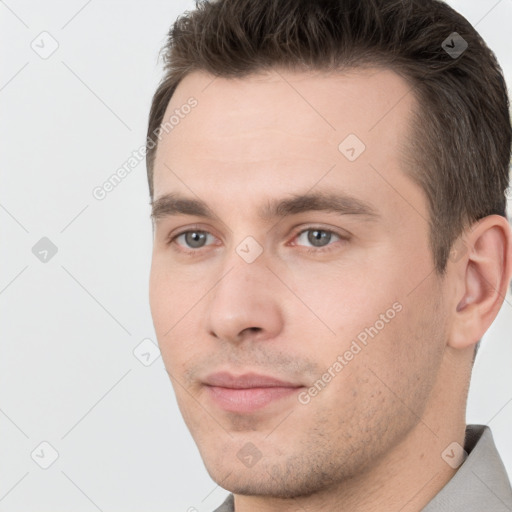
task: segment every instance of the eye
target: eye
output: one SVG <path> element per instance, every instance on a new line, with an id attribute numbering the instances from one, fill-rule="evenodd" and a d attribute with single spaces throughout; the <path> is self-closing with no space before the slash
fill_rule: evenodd
<path id="1" fill-rule="evenodd" d="M 331 242 L 333 235 L 340 240 L 344 240 L 348 239 L 330 230 L 324 229 L 322 227 L 312 226 L 297 233 L 295 238 L 311 244 L 311 245 L 307 250 L 307 252 L 321 252 L 331 250 L 332 243 Z"/>
<path id="2" fill-rule="evenodd" d="M 305 243 L 312 244 L 308 247 L 307 245 L 302 249 L 308 253 L 317 253 L 330 251 L 336 248 L 335 244 L 331 243 L 333 236 L 340 240 L 348 240 L 348 237 L 318 226 L 312 226 L 295 233 L 293 240 L 298 239 L 301 243 L 291 244 L 301 246 Z M 210 233 L 206 231 L 198 229 L 190 229 L 169 237 L 167 242 L 168 246 L 173 244 L 179 247 L 178 251 L 186 254 L 193 255 L 200 254 L 200 249 L 208 246 L 207 242 L 208 238 L 214 239 L 215 237 Z"/>
<path id="3" fill-rule="evenodd" d="M 196 250 L 204 247 L 208 236 L 213 237 L 210 233 L 200 230 L 189 230 L 178 234 L 174 236 L 170 239 L 168 243 L 176 243 L 181 237 L 183 242 L 184 243 L 178 243 L 178 245 L 183 246 L 185 252 L 197 252 Z M 191 249 L 193 250 L 187 250 L 187 248 Z"/>

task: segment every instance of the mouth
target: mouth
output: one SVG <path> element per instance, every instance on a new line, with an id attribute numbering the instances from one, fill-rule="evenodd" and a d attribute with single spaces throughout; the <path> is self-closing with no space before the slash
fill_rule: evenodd
<path id="1" fill-rule="evenodd" d="M 220 372 L 209 375 L 203 383 L 207 393 L 212 402 L 222 409 L 229 412 L 248 413 L 263 409 L 272 403 L 280 401 L 295 394 L 305 386 L 292 382 L 287 382 L 273 377 L 251 373 L 235 376 L 226 372 Z"/>

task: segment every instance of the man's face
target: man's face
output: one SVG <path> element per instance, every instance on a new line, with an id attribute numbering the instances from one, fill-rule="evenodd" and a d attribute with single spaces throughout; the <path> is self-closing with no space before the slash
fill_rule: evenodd
<path id="1" fill-rule="evenodd" d="M 168 216 L 162 207 L 156 223 L 150 282 L 150 304 L 157 338 L 180 408 L 210 475 L 223 487 L 239 494 L 265 494 L 281 497 L 305 495 L 362 472 L 405 438 L 429 406 L 429 395 L 442 360 L 448 318 L 443 306 L 444 286 L 436 274 L 428 239 L 428 206 L 422 190 L 405 174 L 398 145 L 403 143 L 415 101 L 406 82 L 391 71 L 376 68 L 335 75 L 275 72 L 234 81 L 194 72 L 181 81 L 164 115 L 164 122 L 193 95 L 197 103 L 159 143 L 154 170 L 154 201 L 170 193 L 206 203 L 213 218 L 190 211 Z M 342 196 L 339 210 L 321 210 L 304 201 L 272 211 L 271 204 L 307 194 Z M 259 216 L 263 209 L 276 215 Z"/>

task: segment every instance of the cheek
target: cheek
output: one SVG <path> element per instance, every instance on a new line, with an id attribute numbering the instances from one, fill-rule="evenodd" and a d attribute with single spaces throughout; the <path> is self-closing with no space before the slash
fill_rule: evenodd
<path id="1" fill-rule="evenodd" d="M 192 345 L 191 336 L 186 336 L 187 314 L 191 314 L 191 293 L 182 294 L 182 289 L 169 270 L 163 265 L 157 265 L 158 261 L 153 260 L 149 283 L 149 298 L 151 314 L 156 335 L 163 360 L 167 370 L 178 371 L 186 357 L 191 357 L 190 349 Z"/>
<path id="2" fill-rule="evenodd" d="M 423 310 L 420 315 L 413 304 L 407 303 L 399 313 L 380 330 L 363 330 L 358 331 L 366 334 L 366 342 L 362 344 L 356 336 L 340 337 L 335 347 L 331 344 L 329 354 L 321 353 L 325 372 L 342 356 L 343 368 L 321 392 L 311 402 L 320 416 L 328 417 L 335 432 L 342 425 L 346 431 L 355 433 L 358 429 L 384 437 L 389 425 L 396 425 L 397 430 L 409 428 L 422 413 L 427 404 L 442 357 L 442 345 L 439 341 L 442 336 L 432 311 Z"/>
<path id="3" fill-rule="evenodd" d="M 161 336 L 172 326 L 172 319 L 168 312 L 173 311 L 172 295 L 169 291 L 169 286 L 168 281 L 162 273 L 158 271 L 153 262 L 150 275 L 149 288 L 149 301 L 152 318 L 156 334 L 160 341 Z"/>
<path id="4" fill-rule="evenodd" d="M 162 336 L 172 329 L 168 336 L 174 332 L 176 326 L 187 320 L 188 314 L 193 314 L 192 310 L 194 306 L 201 298 L 201 287 L 190 281 L 182 273 L 176 272 L 163 256 L 158 254 L 153 256 L 149 282 L 149 302 L 154 325 L 157 336 Z"/>
<path id="5" fill-rule="evenodd" d="M 379 331 L 390 323 L 399 315 L 393 305 L 399 298 L 392 284 L 384 283 L 375 276 L 380 274 L 367 266 L 363 270 L 361 267 L 331 264 L 323 266 L 310 266 L 287 276 L 288 283 L 293 283 L 293 291 L 300 301 L 295 300 L 292 306 L 295 312 L 301 314 L 298 318 L 299 325 L 311 321 L 318 325 L 322 336 L 327 345 L 334 344 L 339 349 L 349 344 L 352 339 L 379 321 Z M 380 314 L 385 314 L 389 310 L 384 326 L 379 319 Z"/>
<path id="6" fill-rule="evenodd" d="M 350 374 L 368 373 L 366 367 L 373 369 L 379 377 L 381 372 L 383 381 L 394 385 L 399 389 L 405 389 L 408 385 L 421 386 L 420 380 L 428 380 L 439 364 L 443 348 L 443 321 L 439 316 L 439 293 L 427 280 L 417 292 L 411 293 L 407 283 L 399 276 L 404 273 L 376 273 L 368 269 L 364 272 L 328 272 L 324 275 L 318 272 L 294 290 L 323 323 L 314 320 L 321 329 L 322 343 L 315 344 L 314 352 L 310 354 L 315 361 L 327 371 L 335 362 L 339 356 L 345 356 L 343 361 L 345 378 Z M 302 316 L 296 320 L 304 326 L 306 318 Z M 373 375 L 372 382 L 377 378 Z"/>
<path id="7" fill-rule="evenodd" d="M 365 366 L 363 373 L 367 373 L 371 387 L 382 391 L 383 396 L 390 400 L 401 402 L 420 415 L 435 381 L 435 377 L 442 361 L 444 342 L 444 326 L 436 308 L 423 300 L 415 300 L 410 297 L 405 300 L 401 297 L 401 311 L 379 330 L 382 325 L 376 322 L 372 325 L 379 331 L 373 337 L 369 336 L 361 354 L 360 362 Z M 370 333 L 366 329 L 363 333 Z"/>

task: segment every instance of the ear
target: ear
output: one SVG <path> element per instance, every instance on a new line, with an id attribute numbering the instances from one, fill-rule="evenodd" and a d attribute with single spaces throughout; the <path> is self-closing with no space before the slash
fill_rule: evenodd
<path id="1" fill-rule="evenodd" d="M 490 215 L 473 224 L 455 243 L 455 251 L 450 254 L 459 256 L 449 260 L 454 282 L 455 297 L 453 302 L 454 308 L 448 343 L 454 349 L 464 349 L 476 344 L 483 336 L 499 312 L 506 295 L 512 273 L 512 230 L 506 218 L 498 215 Z"/>

